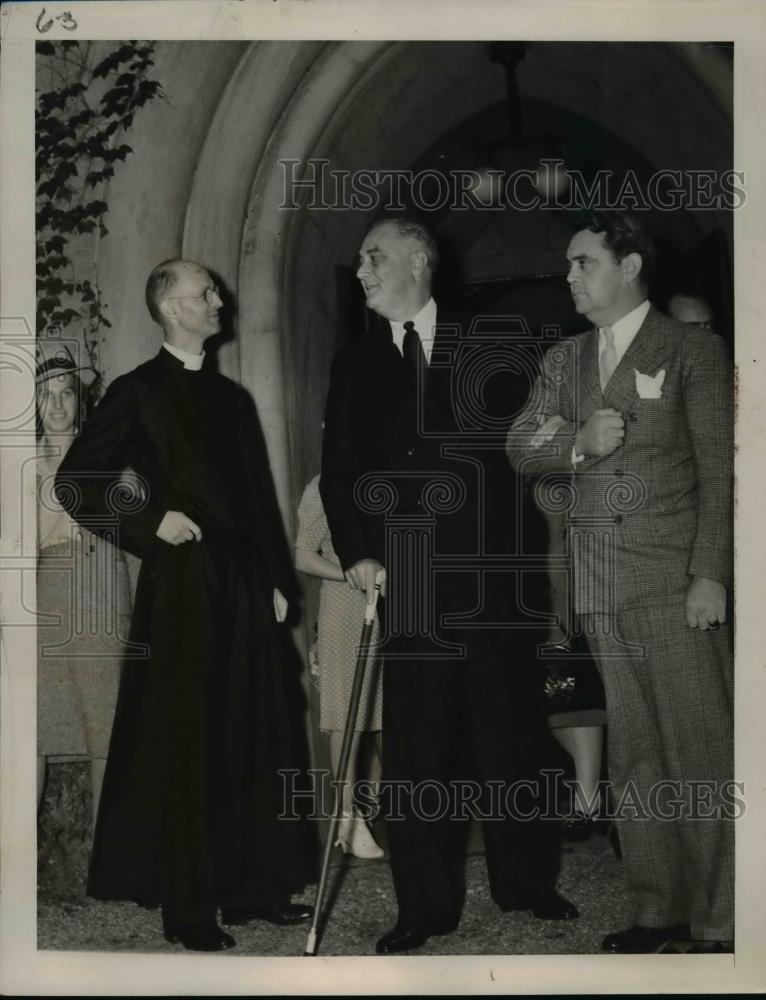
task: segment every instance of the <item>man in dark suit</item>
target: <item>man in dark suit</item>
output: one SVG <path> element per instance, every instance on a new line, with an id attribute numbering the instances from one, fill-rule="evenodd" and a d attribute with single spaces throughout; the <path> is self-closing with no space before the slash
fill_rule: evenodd
<path id="1" fill-rule="evenodd" d="M 632 908 L 630 928 L 606 936 L 603 949 L 623 953 L 653 952 L 691 934 L 695 950 L 726 950 L 733 938 L 733 895 L 732 764 L 732 642 L 727 620 L 727 589 L 732 583 L 732 486 L 733 440 L 731 363 L 723 340 L 708 331 L 674 321 L 654 310 L 647 297 L 647 282 L 654 255 L 653 244 L 637 219 L 618 212 L 593 217 L 571 240 L 567 253 L 569 283 L 576 310 L 594 322 L 595 328 L 549 350 L 528 407 L 508 434 L 508 454 L 517 471 L 533 475 L 572 475 L 573 501 L 569 516 L 569 545 L 573 563 L 576 606 L 605 684 L 609 735 L 609 765 L 615 800 L 627 806 L 619 832 Z"/>
<path id="2" fill-rule="evenodd" d="M 386 590 L 382 616 L 384 670 L 383 747 L 388 837 L 399 912 L 397 925 L 378 942 L 377 953 L 391 954 L 417 948 L 431 935 L 449 933 L 457 927 L 462 903 L 461 858 L 467 815 L 455 799 L 456 781 L 474 782 L 481 811 L 494 817 L 483 825 L 492 898 L 505 910 L 530 909 L 539 918 L 574 918 L 578 911 L 553 888 L 558 867 L 556 824 L 518 818 L 533 815 L 547 731 L 542 713 L 537 713 L 526 665 L 515 662 L 507 631 L 497 628 L 499 595 L 481 572 L 485 541 L 513 525 L 513 495 L 487 497 L 485 473 L 491 461 L 481 449 L 482 434 L 467 435 L 459 367 L 467 330 L 435 304 L 430 291 L 438 253 L 431 234 L 416 221 L 391 219 L 373 225 L 361 245 L 357 273 L 369 307 L 385 321 L 341 350 L 334 361 L 326 411 L 320 488 L 335 548 L 350 584 L 372 595 L 376 574 L 386 569 Z M 490 802 L 493 781 L 501 802 Z"/>
<path id="3" fill-rule="evenodd" d="M 304 767 L 302 704 L 297 674 L 290 675 L 288 638 L 279 624 L 298 592 L 276 505 L 266 451 L 252 401 L 243 389 L 205 365 L 204 343 L 219 331 L 221 299 L 208 270 L 193 262 L 173 259 L 154 268 L 145 290 L 149 311 L 165 333 L 160 354 L 114 381 L 61 464 L 55 487 L 63 507 L 92 531 L 110 533 L 117 543 L 142 558 L 131 632 L 131 643 L 145 646 L 147 657 L 124 664 L 89 874 L 88 893 L 95 898 L 133 900 L 151 908 L 161 904 L 165 938 L 194 950 L 217 951 L 236 943 L 216 924 L 219 906 L 224 924 L 242 924 L 254 918 L 285 925 L 309 919 L 312 910 L 288 901 L 313 875 L 313 853 L 305 824 L 279 821 L 283 792 L 279 769 Z M 141 495 L 126 494 L 119 477 L 127 465 L 136 473 Z"/>

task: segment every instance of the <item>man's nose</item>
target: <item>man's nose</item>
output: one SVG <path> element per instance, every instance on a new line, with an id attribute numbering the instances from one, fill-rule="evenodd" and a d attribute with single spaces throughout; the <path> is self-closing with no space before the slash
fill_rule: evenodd
<path id="1" fill-rule="evenodd" d="M 357 279 L 362 280 L 363 276 L 367 274 L 368 270 L 367 262 L 361 261 L 356 270 L 356 275 Z"/>
<path id="2" fill-rule="evenodd" d="M 573 273 L 575 265 L 573 263 L 569 269 L 566 275 L 566 280 L 569 285 L 574 281 Z"/>

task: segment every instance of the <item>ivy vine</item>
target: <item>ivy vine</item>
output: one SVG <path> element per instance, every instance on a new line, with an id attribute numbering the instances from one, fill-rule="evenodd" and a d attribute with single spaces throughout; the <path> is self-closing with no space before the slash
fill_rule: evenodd
<path id="1" fill-rule="evenodd" d="M 120 42 L 104 56 L 103 44 L 64 40 L 38 42 L 38 83 L 36 101 L 37 332 L 48 334 L 79 327 L 91 364 L 98 370 L 98 350 L 105 329 L 111 327 L 95 276 L 98 241 L 108 232 L 104 219 L 108 211 L 107 189 L 118 162 L 124 161 L 134 150 L 124 141 L 140 108 L 163 93 L 160 82 L 148 77 L 153 64 L 154 42 Z M 93 247 L 92 259 L 87 269 L 73 259 L 75 244 L 86 238 L 92 233 Z M 46 76 L 57 85 L 44 91 L 39 83 Z"/>

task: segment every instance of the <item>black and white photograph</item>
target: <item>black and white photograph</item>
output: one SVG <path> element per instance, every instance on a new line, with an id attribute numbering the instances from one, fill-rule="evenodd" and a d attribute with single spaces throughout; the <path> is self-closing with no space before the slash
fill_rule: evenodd
<path id="1" fill-rule="evenodd" d="M 763 988 L 764 795 L 759 752 L 764 706 L 760 634 L 764 199 L 762 144 L 766 13 L 757 3 L 392 3 L 278 0 L 99 2 L 3 4 L 1 247 L 0 448 L 2 831 L 0 922 L 3 993 L 299 993 L 755 992 Z"/>

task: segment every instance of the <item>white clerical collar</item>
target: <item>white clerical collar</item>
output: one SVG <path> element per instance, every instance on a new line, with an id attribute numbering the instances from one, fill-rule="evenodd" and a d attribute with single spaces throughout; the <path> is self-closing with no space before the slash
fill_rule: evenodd
<path id="1" fill-rule="evenodd" d="M 611 325 L 614 336 L 614 342 L 618 363 L 626 352 L 642 325 L 650 309 L 650 303 L 647 298 L 637 307 Z M 605 344 L 604 327 L 599 327 L 599 339 L 600 349 Z"/>
<path id="2" fill-rule="evenodd" d="M 430 363 L 431 354 L 433 346 L 434 330 L 436 324 L 437 306 L 432 296 L 419 312 L 411 319 L 418 334 L 426 357 L 426 364 Z M 405 334 L 404 321 L 401 322 L 390 320 L 393 340 L 400 352 L 403 352 L 403 343 Z"/>
<path id="3" fill-rule="evenodd" d="M 205 357 L 204 352 L 199 354 L 193 354 L 189 352 L 172 345 L 165 341 L 162 346 L 175 357 L 183 363 L 185 369 L 197 371 L 201 370 Z"/>

